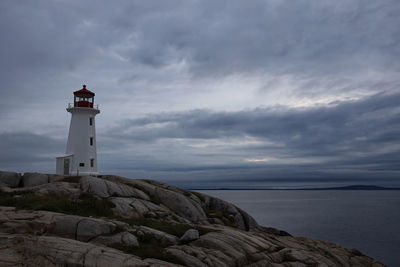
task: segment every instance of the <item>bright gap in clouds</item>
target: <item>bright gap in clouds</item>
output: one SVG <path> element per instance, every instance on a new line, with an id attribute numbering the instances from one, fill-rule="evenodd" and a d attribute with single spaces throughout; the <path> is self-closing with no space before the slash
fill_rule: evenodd
<path id="1" fill-rule="evenodd" d="M 250 159 L 245 159 L 245 161 L 250 162 L 269 162 L 274 159 L 270 158 L 248 158 Z"/>

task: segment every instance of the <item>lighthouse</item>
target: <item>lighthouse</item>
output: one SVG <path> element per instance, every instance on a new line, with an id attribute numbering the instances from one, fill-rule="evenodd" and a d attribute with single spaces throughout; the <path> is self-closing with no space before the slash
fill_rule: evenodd
<path id="1" fill-rule="evenodd" d="M 94 98 L 95 94 L 86 88 L 84 84 L 82 89 L 74 92 L 74 100 L 73 104 L 69 103 L 66 110 L 71 113 L 71 118 L 68 138 L 66 150 L 66 154 L 56 158 L 56 173 L 62 175 L 83 175 L 98 174 L 96 143 L 95 121 L 95 117 L 100 111 L 98 105 L 94 105 Z"/>

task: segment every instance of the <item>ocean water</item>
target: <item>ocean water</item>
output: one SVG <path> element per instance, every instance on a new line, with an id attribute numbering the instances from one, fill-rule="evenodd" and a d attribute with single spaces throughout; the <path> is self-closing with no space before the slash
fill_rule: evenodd
<path id="1" fill-rule="evenodd" d="M 201 190 L 200 192 L 223 199 L 236 205 L 244 210 L 254 217 L 260 225 L 272 227 L 284 230 L 295 236 L 301 236 L 319 239 L 335 243 L 347 248 L 355 248 L 363 253 L 376 259 L 390 267 L 400 266 L 400 191 L 349 191 L 345 190 L 313 191 L 293 191 L 281 190 L 273 191 L 251 190 Z"/>

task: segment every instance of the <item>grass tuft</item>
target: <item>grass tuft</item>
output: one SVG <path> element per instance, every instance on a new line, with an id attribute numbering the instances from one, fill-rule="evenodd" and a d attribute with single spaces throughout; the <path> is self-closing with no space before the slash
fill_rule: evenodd
<path id="1" fill-rule="evenodd" d="M 217 218 L 221 220 L 226 225 L 232 227 L 237 227 L 237 224 L 235 223 L 234 216 L 234 215 L 235 214 L 224 211 L 218 210 L 205 210 L 205 212 L 208 218 Z"/>
<path id="2" fill-rule="evenodd" d="M 83 216 L 106 217 L 113 217 L 114 215 L 112 211 L 114 204 L 106 200 L 96 198 L 89 194 L 82 194 L 79 199 L 73 200 L 63 196 L 51 194 L 45 195 L 36 194 L 29 191 L 6 193 L 4 192 L 0 193 L 0 206 L 9 206 L 16 207 L 16 209 L 37 210 L 53 211 L 54 212 Z"/>
<path id="3" fill-rule="evenodd" d="M 191 225 L 189 224 L 175 223 L 163 221 L 148 219 L 145 218 L 141 219 L 125 219 L 124 221 L 131 225 L 140 225 L 145 226 L 164 232 L 175 236 L 180 237 L 188 230 L 190 229 L 194 229 L 198 230 L 200 235 L 206 234 L 207 233 L 216 231 L 216 230 L 205 227 Z"/>
<path id="4" fill-rule="evenodd" d="M 161 245 L 161 243 L 155 239 L 154 235 L 148 234 L 145 234 L 138 236 L 139 246 L 126 245 L 120 244 L 113 244 L 109 246 L 129 254 L 133 254 L 143 259 L 149 258 L 153 258 L 176 264 L 185 265 L 183 261 L 174 255 L 165 250 L 165 246 Z"/>

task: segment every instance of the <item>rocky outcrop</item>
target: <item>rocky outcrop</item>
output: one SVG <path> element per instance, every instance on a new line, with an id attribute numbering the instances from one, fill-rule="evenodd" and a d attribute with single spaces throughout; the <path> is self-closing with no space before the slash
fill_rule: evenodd
<path id="1" fill-rule="evenodd" d="M 294 237 L 281 230 L 259 226 L 254 219 L 245 212 L 232 204 L 216 198 L 195 192 L 186 191 L 166 184 L 148 180 L 136 180 L 113 176 L 94 176 L 75 177 L 35 174 L 23 174 L 0 172 L 0 266 L 199 266 L 372 266 L 377 267 L 383 265 L 353 249 L 342 248 L 334 244 L 312 239 Z"/>
<path id="2" fill-rule="evenodd" d="M 22 178 L 22 185 L 23 187 L 27 187 L 39 185 L 48 183 L 49 181 L 48 175 L 44 174 L 36 173 L 25 173 Z"/>
<path id="3" fill-rule="evenodd" d="M 110 236 L 106 235 L 102 235 L 92 240 L 92 242 L 106 245 L 110 245 L 119 244 L 127 246 L 135 246 L 135 247 L 139 246 L 138 240 L 137 240 L 136 236 L 132 234 L 129 232 L 124 231 Z"/>
<path id="4" fill-rule="evenodd" d="M 18 173 L 12 172 L 0 171 L 0 186 L 13 187 L 18 187 L 20 183 L 21 177 L 22 176 Z"/>
<path id="5" fill-rule="evenodd" d="M 207 217 L 204 211 L 199 203 L 184 195 L 173 191 L 161 188 L 156 188 L 154 193 L 158 198 L 161 203 L 180 216 L 188 219 L 193 222 L 198 223 L 208 223 Z"/>
<path id="6" fill-rule="evenodd" d="M 180 239 L 181 242 L 185 243 L 196 240 L 199 238 L 199 234 L 198 230 L 194 229 L 188 229 Z"/>
<path id="7" fill-rule="evenodd" d="M 113 196 L 118 197 L 129 197 L 147 200 L 149 200 L 149 198 L 144 192 L 137 189 L 131 186 L 126 185 L 122 183 L 116 183 L 114 182 L 96 178 L 97 177 L 85 176 L 80 181 L 80 186 L 83 192 L 93 194 L 100 197 L 105 198 Z"/>
<path id="8" fill-rule="evenodd" d="M 151 266 L 139 258 L 133 255 L 126 254 L 118 250 L 111 248 L 59 237 L 53 236 L 45 236 L 23 235 L 18 234 L 14 235 L 10 235 L 0 234 L 0 265 L 3 266 Z"/>

